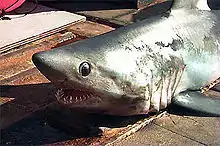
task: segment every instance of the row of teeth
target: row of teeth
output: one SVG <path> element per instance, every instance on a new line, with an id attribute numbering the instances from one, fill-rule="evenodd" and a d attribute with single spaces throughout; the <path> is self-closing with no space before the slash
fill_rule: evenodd
<path id="1" fill-rule="evenodd" d="M 65 96 L 63 89 L 59 89 L 56 93 L 55 95 L 58 101 L 63 102 L 66 104 L 71 103 L 78 103 L 76 102 L 87 100 L 89 97 L 89 95 L 85 95 L 78 97 L 74 97 L 74 98 L 71 96 Z"/>

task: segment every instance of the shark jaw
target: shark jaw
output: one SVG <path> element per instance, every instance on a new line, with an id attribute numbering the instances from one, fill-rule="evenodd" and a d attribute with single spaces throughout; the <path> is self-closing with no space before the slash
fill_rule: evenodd
<path id="1" fill-rule="evenodd" d="M 60 104 L 72 109 L 78 109 L 82 110 L 87 113 L 96 113 L 110 115 L 124 116 L 148 114 L 150 112 L 148 108 L 144 105 L 143 99 L 136 99 L 129 97 L 125 95 L 120 95 L 112 93 L 101 93 L 92 91 L 77 89 L 67 89 L 59 88 L 55 94 L 55 96 Z"/>
<path id="2" fill-rule="evenodd" d="M 60 103 L 68 106 L 71 107 L 71 106 L 80 107 L 80 105 L 90 105 L 99 104 L 97 103 L 101 102 L 102 98 L 98 95 L 93 92 L 83 91 L 79 89 L 78 90 L 72 89 L 64 89 L 60 88 L 62 89 L 58 89 L 55 95 L 57 99 Z"/>
<path id="3" fill-rule="evenodd" d="M 82 88 L 73 83 L 68 82 L 64 81 L 60 83 L 52 83 L 58 88 L 56 94 L 55 92 L 55 96 L 60 104 L 71 109 L 79 109 L 87 113 L 96 113 L 110 115 L 123 116 L 140 115 L 147 114 L 150 112 L 146 99 L 137 97 L 132 97 L 128 95 L 124 95 L 106 91 L 101 90 L 92 88 L 88 88 L 85 86 Z"/>

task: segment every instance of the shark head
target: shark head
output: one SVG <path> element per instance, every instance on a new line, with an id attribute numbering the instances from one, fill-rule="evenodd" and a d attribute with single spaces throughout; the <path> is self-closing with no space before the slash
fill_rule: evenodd
<path id="1" fill-rule="evenodd" d="M 72 108 L 80 108 L 86 111 L 114 115 L 128 115 L 141 114 L 148 113 L 148 109 L 145 104 L 145 99 L 140 96 L 140 92 L 143 92 L 139 89 L 137 90 L 132 84 L 124 80 L 121 74 L 118 74 L 118 68 L 115 68 L 108 65 L 108 61 L 106 59 L 107 50 L 112 49 L 107 47 L 101 47 L 95 44 L 94 43 L 95 39 L 90 39 L 78 43 L 73 46 L 69 45 L 47 51 L 35 53 L 32 57 L 32 59 L 35 65 L 40 71 L 43 75 L 47 77 L 51 82 L 59 88 L 56 94 L 57 99 L 60 103 Z M 112 54 L 111 58 L 117 58 L 120 56 L 115 56 Z M 128 66 L 126 63 L 126 60 L 124 60 L 124 64 Z M 139 92 L 134 94 L 130 92 Z M 120 67 L 123 69 L 123 66 Z"/>

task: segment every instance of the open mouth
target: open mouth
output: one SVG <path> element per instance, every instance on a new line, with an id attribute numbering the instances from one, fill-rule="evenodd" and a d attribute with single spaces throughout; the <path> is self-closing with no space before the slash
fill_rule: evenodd
<path id="1" fill-rule="evenodd" d="M 81 104 L 88 104 L 94 102 L 92 103 L 96 102 L 100 102 L 101 100 L 100 96 L 99 96 L 93 92 L 85 91 L 77 89 L 58 89 L 55 95 L 58 101 L 63 104 L 74 104 L 72 105 Z"/>

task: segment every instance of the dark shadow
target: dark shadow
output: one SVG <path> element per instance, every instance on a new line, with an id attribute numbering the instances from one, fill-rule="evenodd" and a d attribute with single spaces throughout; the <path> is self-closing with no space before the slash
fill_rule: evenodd
<path id="1" fill-rule="evenodd" d="M 34 111 L 51 103 L 56 101 L 56 99 L 54 95 L 56 91 L 55 87 L 51 84 L 47 83 L 49 84 L 39 84 L 19 85 L 0 85 L 1 94 L 1 98 L 6 102 L 0 102 L 5 104 L 0 104 L 0 108 L 1 114 L 0 113 L 1 120 L 0 127 L 1 129 L 17 120 L 21 119 L 28 114 L 32 113 Z"/>
<path id="2" fill-rule="evenodd" d="M 126 9 L 137 9 L 137 0 L 123 1 L 115 1 L 97 0 L 84 0 L 80 1 L 74 0 L 62 0 L 58 1 L 53 1 L 55 2 L 47 1 L 39 1 L 39 5 L 40 4 L 54 8 L 61 10 L 63 10 L 71 12 L 88 11 L 106 10 Z"/>
<path id="3" fill-rule="evenodd" d="M 32 145 L 37 145 L 48 144 L 65 141 L 66 140 L 73 140 L 77 138 L 93 138 L 101 135 L 102 131 L 99 127 L 117 128 L 124 127 L 135 123 L 139 120 L 144 118 L 149 117 L 149 115 L 137 116 L 119 117 L 121 116 L 110 116 L 98 114 L 88 114 L 83 111 L 78 109 L 72 110 L 62 106 L 55 101 L 54 94 L 56 90 L 51 84 L 33 84 L 29 85 L 0 85 L 1 93 L 1 97 L 11 97 L 16 98 L 13 100 L 1 105 L 0 109 L 1 111 L 1 144 Z"/>
<path id="4" fill-rule="evenodd" d="M 45 119 L 42 117 L 43 111 L 39 112 L 37 112 L 32 114 L 32 115 L 17 122 L 8 127 L 1 130 L 1 145 L 7 145 L 5 144 L 16 145 L 39 145 L 48 144 L 52 143 L 71 139 L 71 136 L 70 136 L 66 134 L 65 133 L 53 128 L 47 124 Z"/>
<path id="5" fill-rule="evenodd" d="M 40 99 L 39 94 L 40 93 L 51 92 L 55 92 L 56 89 L 55 88 L 51 83 L 41 83 L 39 84 L 35 84 L 17 85 L 0 85 L 1 93 L 1 97 L 6 97 L 15 98 L 15 100 L 13 100 L 13 103 L 16 103 L 17 100 L 25 98 L 27 96 L 32 96 L 32 99 L 37 98 L 38 101 Z M 35 97 L 36 96 L 38 97 Z"/>

